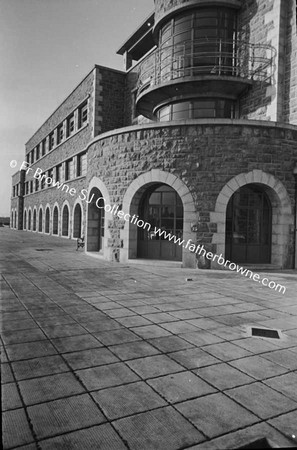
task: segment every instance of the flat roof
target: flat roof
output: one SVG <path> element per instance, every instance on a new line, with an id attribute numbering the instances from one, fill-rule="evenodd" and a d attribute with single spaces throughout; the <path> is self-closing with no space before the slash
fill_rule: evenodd
<path id="1" fill-rule="evenodd" d="M 123 54 L 137 44 L 138 41 L 146 35 L 148 31 L 152 31 L 155 21 L 155 14 L 154 12 L 148 16 L 144 21 L 134 32 L 122 45 L 117 52 L 117 54 L 123 55 Z"/>

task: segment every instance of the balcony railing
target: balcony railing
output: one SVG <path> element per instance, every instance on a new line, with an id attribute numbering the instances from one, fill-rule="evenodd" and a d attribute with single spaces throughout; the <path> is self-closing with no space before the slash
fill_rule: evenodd
<path id="1" fill-rule="evenodd" d="M 156 87 L 168 82 L 185 78 L 206 75 L 227 76 L 234 77 L 262 82 L 270 82 L 273 74 L 273 62 L 275 54 L 275 50 L 272 46 L 259 44 L 253 44 L 245 42 L 229 41 L 213 39 L 197 39 L 199 40 L 186 41 L 180 44 L 164 46 L 158 49 L 141 63 L 138 84 L 138 96 L 150 87 Z"/>

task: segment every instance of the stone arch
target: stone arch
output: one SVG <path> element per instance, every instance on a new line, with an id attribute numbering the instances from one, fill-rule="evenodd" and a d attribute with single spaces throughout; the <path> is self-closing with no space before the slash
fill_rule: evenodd
<path id="1" fill-rule="evenodd" d="M 72 214 L 72 237 L 75 239 L 82 237 L 84 234 L 83 229 L 84 231 L 84 217 L 82 201 L 78 198 L 74 204 Z"/>
<path id="2" fill-rule="evenodd" d="M 192 195 L 185 183 L 176 176 L 168 172 L 163 171 L 159 169 L 154 169 L 141 175 L 132 182 L 128 188 L 124 196 L 122 210 L 126 213 L 137 214 L 140 200 L 144 192 L 153 184 L 162 183 L 172 187 L 179 195 L 182 201 L 184 209 L 183 238 L 185 242 L 192 239 L 195 243 L 195 234 L 191 229 L 191 224 L 196 222 L 197 218 L 197 213 Z M 135 259 L 137 256 L 137 226 L 133 225 L 126 221 L 123 230 L 121 230 L 121 238 L 124 243 L 124 247 L 121 252 L 121 262 L 125 262 L 129 259 Z M 183 267 L 195 267 L 195 255 L 183 248 L 183 254 L 182 261 Z"/>
<path id="3" fill-rule="evenodd" d="M 29 207 L 28 212 L 28 223 L 27 230 L 30 231 L 32 230 L 32 209 L 33 208 Z"/>
<path id="4" fill-rule="evenodd" d="M 43 232 L 43 209 L 42 205 L 40 205 L 38 213 L 38 232 Z"/>
<path id="5" fill-rule="evenodd" d="M 37 230 L 37 210 L 36 205 L 33 210 L 33 224 L 32 229 L 35 233 Z"/>
<path id="6" fill-rule="evenodd" d="M 70 231 L 71 227 L 70 218 L 71 217 L 70 213 L 71 209 L 68 201 L 67 200 L 63 202 L 61 209 L 61 233 L 62 237 L 69 237 L 70 235 Z"/>
<path id="7" fill-rule="evenodd" d="M 217 223 L 217 233 L 214 235 L 213 242 L 217 247 L 217 254 L 225 255 L 225 247 L 226 213 L 228 204 L 233 194 L 240 188 L 248 184 L 255 184 L 264 189 L 271 203 L 272 209 L 272 236 L 271 263 L 282 268 L 289 264 L 286 260 L 290 246 L 290 228 L 294 222 L 292 207 L 290 198 L 282 182 L 272 175 L 260 170 L 256 169 L 248 173 L 243 173 L 236 176 L 230 180 L 222 189 L 217 198 L 214 213 L 211 213 L 211 221 Z"/>
<path id="8" fill-rule="evenodd" d="M 24 230 L 27 230 L 27 208 L 25 208 L 24 211 L 23 227 Z"/>
<path id="9" fill-rule="evenodd" d="M 14 228 L 15 230 L 16 226 L 16 209 L 13 209 L 12 212 L 12 228 Z"/>
<path id="10" fill-rule="evenodd" d="M 44 233 L 46 234 L 50 234 L 50 222 L 51 218 L 50 207 L 49 203 L 48 203 L 45 208 L 45 220 Z"/>
<path id="11" fill-rule="evenodd" d="M 55 235 L 59 235 L 60 223 L 59 219 L 60 217 L 60 210 L 59 205 L 56 201 L 53 207 L 52 218 L 52 234 Z"/>
<path id="12" fill-rule="evenodd" d="M 93 177 L 90 182 L 87 193 L 85 189 L 83 192 L 84 197 L 81 201 L 88 201 L 91 192 L 93 188 L 97 188 L 101 193 L 104 200 L 105 205 L 111 205 L 110 195 L 107 188 L 105 184 L 101 179 L 97 177 Z M 102 244 L 102 248 L 99 255 L 105 259 L 110 260 L 112 259 L 112 248 L 108 246 L 108 240 L 110 237 L 110 232 L 107 225 L 111 221 L 113 217 L 111 211 L 105 211 L 104 230 L 104 236 Z M 88 242 L 89 228 L 90 217 L 89 216 L 89 207 L 87 207 L 86 212 L 86 226 L 85 224 L 86 232 L 86 245 L 85 247 L 87 251 L 91 247 Z"/>

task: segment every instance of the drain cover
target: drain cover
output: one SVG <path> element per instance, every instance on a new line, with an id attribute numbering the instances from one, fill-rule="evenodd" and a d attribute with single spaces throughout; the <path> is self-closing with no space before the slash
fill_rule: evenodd
<path id="1" fill-rule="evenodd" d="M 264 337 L 269 338 L 276 339 L 280 339 L 279 332 L 276 330 L 271 329 L 253 328 L 253 326 L 251 330 L 252 332 L 252 336 Z"/>
<path id="2" fill-rule="evenodd" d="M 52 251 L 52 249 L 40 248 L 38 249 L 34 249 L 37 251 Z"/>

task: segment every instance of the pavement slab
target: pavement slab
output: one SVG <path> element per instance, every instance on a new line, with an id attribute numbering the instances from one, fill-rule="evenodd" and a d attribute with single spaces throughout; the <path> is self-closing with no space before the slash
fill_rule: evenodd
<path id="1" fill-rule="evenodd" d="M 28 413 L 35 432 L 38 439 L 57 435 L 106 422 L 105 418 L 95 403 L 88 394 L 61 399 L 29 407 L 28 408 Z"/>
<path id="2" fill-rule="evenodd" d="M 128 443 L 130 450 L 136 450 L 141 448 L 149 450 L 175 450 L 189 446 L 204 440 L 203 435 L 174 409 L 170 407 L 147 412 L 115 421 L 114 425 L 122 437 Z"/>
<path id="3" fill-rule="evenodd" d="M 3 445 L 4 449 L 10 449 L 30 443 L 34 443 L 34 439 L 31 428 L 26 414 L 24 409 L 17 409 L 15 410 L 3 412 L 2 416 L 3 438 Z"/>
<path id="4" fill-rule="evenodd" d="M 1 371 L 3 426 L 3 448 L 12 450 L 67 449 L 137 450 L 234 449 L 254 440 L 267 437 L 281 447 L 296 445 L 297 401 L 296 393 L 297 377 L 297 340 L 296 271 L 259 273 L 286 286 L 287 290 L 284 296 L 230 271 L 199 270 L 168 268 L 165 263 L 147 265 L 110 263 L 76 250 L 75 241 L 34 233 L 22 233 L 0 227 L 0 267 Z M 272 327 L 281 331 L 281 340 L 250 336 L 251 326 Z M 38 253 L 37 248 L 49 249 Z"/>
<path id="5" fill-rule="evenodd" d="M 36 358 L 27 360 L 17 361 L 12 363 L 12 368 L 15 376 L 17 380 L 21 380 L 45 376 L 63 372 L 69 371 L 68 367 L 61 356 L 57 355 L 40 358 Z"/>
<path id="6" fill-rule="evenodd" d="M 215 437 L 237 429 L 243 428 L 259 421 L 259 420 L 256 416 L 239 405 L 222 393 L 216 393 L 178 404 L 176 407 L 184 416 L 208 437 Z"/>
<path id="7" fill-rule="evenodd" d="M 165 401 L 144 382 L 136 382 L 131 384 L 105 389 L 97 392 L 93 392 L 92 396 L 104 412 L 108 419 L 112 420 L 157 408 L 165 406 L 169 404 Z"/>
<path id="8" fill-rule="evenodd" d="M 192 372 L 188 371 L 169 375 L 149 380 L 148 379 L 148 384 L 152 387 L 169 402 L 173 404 L 174 403 L 181 402 L 192 398 L 199 397 L 211 393 L 216 392 L 216 389 L 211 386 L 200 378 L 195 376 Z"/>
<path id="9" fill-rule="evenodd" d="M 127 448 L 116 432 L 110 424 L 105 424 L 96 426 L 55 437 L 50 439 L 46 439 L 40 442 L 40 446 L 42 450 L 62 449 L 66 450 L 78 449 L 99 450 L 97 449 L 106 450 L 114 449 L 119 450 L 126 450 Z"/>
<path id="10" fill-rule="evenodd" d="M 297 409 L 297 402 L 290 399 L 260 382 L 236 388 L 226 391 L 226 394 L 248 409 L 253 412 L 262 419 L 268 419 L 284 413 L 290 411 Z"/>

